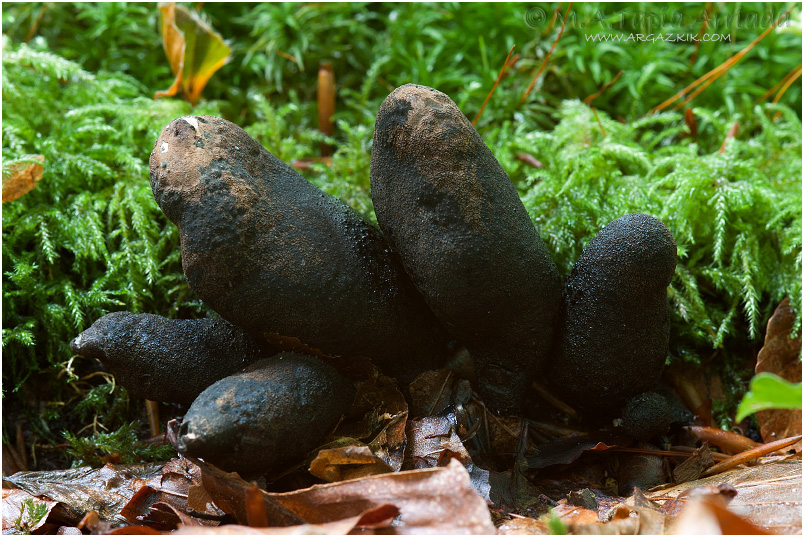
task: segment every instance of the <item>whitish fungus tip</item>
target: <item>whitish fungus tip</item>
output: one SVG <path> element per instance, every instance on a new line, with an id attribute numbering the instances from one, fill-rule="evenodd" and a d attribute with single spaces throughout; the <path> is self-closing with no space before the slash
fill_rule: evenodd
<path id="1" fill-rule="evenodd" d="M 198 122 L 196 118 L 192 116 L 185 116 L 181 118 L 179 118 L 190 124 L 194 129 L 198 130 L 199 127 Z"/>
<path id="2" fill-rule="evenodd" d="M 167 142 L 163 142 L 160 147 L 160 151 L 163 153 L 167 152 L 169 147 Z"/>

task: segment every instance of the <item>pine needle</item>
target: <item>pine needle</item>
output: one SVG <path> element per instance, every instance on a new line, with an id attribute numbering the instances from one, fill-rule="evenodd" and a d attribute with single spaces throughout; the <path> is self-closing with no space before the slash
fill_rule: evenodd
<path id="1" fill-rule="evenodd" d="M 562 21 L 562 25 L 558 35 L 539 69 L 534 76 L 531 82 L 519 103 L 521 105 L 526 101 L 537 80 L 546 66 L 555 48 L 563 33 L 568 16 L 572 6 L 572 2 L 570 2 L 566 12 Z"/>
<path id="2" fill-rule="evenodd" d="M 676 109 L 686 104 L 718 78 L 724 74 L 737 63 L 784 20 L 788 16 L 795 6 L 793 5 L 771 26 L 767 29 L 751 43 L 742 50 L 724 62 L 701 77 L 685 88 L 650 111 L 647 115 L 651 115 L 664 109 L 679 99 L 689 91 L 706 82 L 705 86 L 683 101 Z"/>
<path id="3" fill-rule="evenodd" d="M 472 125 L 475 126 L 479 120 L 487 104 L 494 93 L 497 87 L 509 65 L 509 60 L 514 49 L 516 45 L 513 45 L 509 51 L 504 63 L 492 88 L 483 103 L 480 109 L 475 117 L 472 122 Z"/>

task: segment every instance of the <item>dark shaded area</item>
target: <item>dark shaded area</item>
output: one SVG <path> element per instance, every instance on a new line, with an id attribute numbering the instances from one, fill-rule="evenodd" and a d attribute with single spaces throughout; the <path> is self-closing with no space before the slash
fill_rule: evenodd
<path id="1" fill-rule="evenodd" d="M 257 362 L 244 371 L 220 380 L 205 390 L 193 403 L 184 418 L 178 433 L 177 447 L 182 453 L 203 459 L 229 471 L 236 471 L 244 475 L 257 475 L 280 469 L 303 458 L 306 453 L 320 444 L 348 410 L 354 395 L 353 385 L 332 367 L 313 357 L 290 353 L 283 353 L 271 359 Z"/>
<path id="2" fill-rule="evenodd" d="M 180 229 L 184 272 L 190 285 L 203 301 L 227 320 L 255 334 L 279 333 L 331 355 L 368 356 L 393 376 L 409 380 L 417 372 L 440 364 L 448 337 L 404 274 L 402 267 L 378 231 L 341 202 L 317 189 L 283 162 L 271 155 L 237 125 L 213 116 L 186 116 L 170 123 L 159 138 L 151 155 L 151 185 L 158 205 Z"/>
<path id="3" fill-rule="evenodd" d="M 480 393 L 490 406 L 507 412 L 518 408 L 531 378 L 545 360 L 552 343 L 555 316 L 560 307 L 561 286 L 558 271 L 517 194 L 513 184 L 468 120 L 448 96 L 432 88 L 409 84 L 396 89 L 383 103 L 377 115 L 371 164 L 372 195 L 378 222 L 415 284 L 437 316 L 471 353 L 477 364 Z"/>
<path id="4" fill-rule="evenodd" d="M 103 316 L 70 343 L 71 350 L 79 355 L 99 359 L 131 395 L 155 401 L 189 404 L 207 387 L 216 381 L 235 372 L 252 363 L 277 353 L 278 349 L 249 336 L 241 329 L 222 319 L 177 320 L 150 314 L 134 314 L 127 312 L 115 312 Z"/>
<path id="5" fill-rule="evenodd" d="M 605 226 L 586 246 L 569 276 L 565 291 L 564 325 L 557 358 L 549 364 L 549 377 L 556 389 L 570 401 L 592 412 L 609 413 L 634 395 L 651 389 L 658 381 L 667 356 L 669 340 L 669 315 L 666 290 L 673 276 L 676 263 L 676 243 L 662 222 L 645 214 L 631 214 L 619 218 Z"/>

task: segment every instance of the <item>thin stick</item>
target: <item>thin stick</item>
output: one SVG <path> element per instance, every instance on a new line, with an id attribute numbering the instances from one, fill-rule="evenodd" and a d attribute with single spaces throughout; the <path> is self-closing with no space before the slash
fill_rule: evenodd
<path id="1" fill-rule="evenodd" d="M 664 450 L 657 450 L 633 448 L 610 447 L 606 452 L 620 452 L 653 455 L 667 457 L 684 457 L 688 458 L 694 456 L 694 452 L 689 452 L 672 449 L 668 451 Z M 722 460 L 727 460 L 731 458 L 731 456 L 716 452 L 711 452 L 713 459 Z"/>
<path id="2" fill-rule="evenodd" d="M 560 13 L 561 9 L 563 3 L 559 3 L 557 7 L 554 11 L 550 22 L 547 28 L 542 33 L 542 35 L 548 35 L 552 30 L 555 24 L 557 18 Z"/>
<path id="3" fill-rule="evenodd" d="M 802 439 L 802 434 L 797 436 L 779 440 L 762 445 L 750 450 L 739 453 L 728 459 L 711 467 L 702 473 L 700 477 L 706 477 L 726 471 L 734 467 L 754 460 L 762 456 L 764 456 L 794 444 Z"/>
<path id="4" fill-rule="evenodd" d="M 796 67 L 789 72 L 775 85 L 771 88 L 755 101 L 756 104 L 766 99 L 772 94 L 776 92 L 780 87 L 786 83 L 788 79 L 796 74 L 796 71 L 800 73 L 802 66 L 801 61 Z"/>
<path id="5" fill-rule="evenodd" d="M 606 138 L 607 134 L 603 125 L 594 106 L 589 105 L 600 128 L 603 135 Z"/>
<path id="6" fill-rule="evenodd" d="M 623 73 L 622 69 L 612 80 L 607 83 L 597 92 L 587 97 L 583 101 L 584 103 L 590 105 L 592 101 L 598 97 L 617 81 Z"/>
<path id="7" fill-rule="evenodd" d="M 532 381 L 531 386 L 542 399 L 557 409 L 574 418 L 578 418 L 578 414 L 572 407 L 560 400 L 551 393 L 543 385 L 536 381 Z"/>
<path id="8" fill-rule="evenodd" d="M 26 43 L 30 41 L 36 33 L 39 27 L 47 9 L 50 3 L 44 3 L 40 12 L 37 18 L 34 22 L 30 28 L 25 40 Z"/>
<path id="9" fill-rule="evenodd" d="M 19 455 L 21 461 L 23 465 L 23 470 L 27 471 L 29 468 L 26 449 L 25 444 L 22 427 L 22 423 L 18 423 L 16 429 L 16 449 Z"/>
<path id="10" fill-rule="evenodd" d="M 161 429 L 159 416 L 158 403 L 154 401 L 149 400 L 145 400 L 145 405 L 148 418 L 149 422 L 150 432 L 151 436 L 155 436 L 159 435 Z"/>
<path id="11" fill-rule="evenodd" d="M 450 370 L 447 375 L 443 382 L 436 398 L 433 402 L 427 414 L 428 416 L 431 415 L 434 410 L 436 405 L 440 399 L 444 391 L 446 386 L 452 375 L 452 371 Z"/>
<path id="12" fill-rule="evenodd" d="M 773 104 L 778 103 L 781 98 L 786 91 L 794 81 L 798 79 L 802 74 L 802 67 L 801 62 L 797 69 L 789 79 L 785 82 L 783 86 L 779 92 L 775 97 L 772 102 Z"/>
<path id="13" fill-rule="evenodd" d="M 693 67 L 699 51 L 701 39 L 702 36 L 706 31 L 708 27 L 708 19 L 713 3 L 711 2 L 707 2 L 703 19 L 702 24 L 696 39 L 696 43 L 690 62 L 690 67 Z"/>
<path id="14" fill-rule="evenodd" d="M 800 65 L 797 71 L 785 84 L 780 91 L 776 96 L 773 101 L 774 104 L 777 103 L 792 83 L 802 75 L 802 70 Z M 774 115 L 773 121 L 776 121 L 781 115 L 781 110 Z"/>
<path id="15" fill-rule="evenodd" d="M 555 48 L 563 33 L 569 12 L 572 6 L 572 2 L 570 2 L 566 12 L 562 21 L 562 25 L 558 35 L 541 66 L 535 75 L 519 103 L 521 105 L 526 101 L 538 78 L 546 66 Z"/>
<path id="16" fill-rule="evenodd" d="M 711 78 L 713 79 L 707 86 L 716 79 L 726 72 L 772 31 L 786 18 L 796 5 L 794 4 L 770 27 L 766 30 L 751 43 L 739 52 L 695 81 L 685 88 L 650 111 L 646 115 L 651 115 L 662 110 L 680 98 L 690 90 L 697 87 Z M 684 104 L 690 101 L 694 96 L 685 101 Z"/>
<path id="17" fill-rule="evenodd" d="M 484 110 L 487 104 L 494 93 L 508 66 L 508 62 L 515 47 L 515 45 L 510 49 L 508 54 L 495 82 L 491 90 L 484 101 L 479 111 L 474 119 L 473 118 L 472 125 L 474 126 L 476 125 Z"/>

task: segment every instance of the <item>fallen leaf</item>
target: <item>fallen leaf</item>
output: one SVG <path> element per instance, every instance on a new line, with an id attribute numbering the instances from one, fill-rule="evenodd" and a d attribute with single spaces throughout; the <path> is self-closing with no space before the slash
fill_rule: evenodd
<path id="1" fill-rule="evenodd" d="M 405 432 L 408 414 L 408 407 L 404 397 L 397 387 L 395 380 L 380 374 L 375 366 L 369 366 L 367 377 L 357 387 L 353 406 L 346 420 L 342 422 L 331 436 L 333 440 L 319 448 L 317 455 L 310 464 L 309 471 L 318 478 L 331 482 L 397 471 L 402 467 L 407 439 Z"/>
<path id="2" fill-rule="evenodd" d="M 693 455 L 677 466 L 673 471 L 673 483 L 682 483 L 698 479 L 704 470 L 713 465 L 714 461 L 707 442 L 704 442 L 702 446 L 693 451 Z"/>
<path id="3" fill-rule="evenodd" d="M 796 313 L 790 308 L 789 299 L 785 298 L 776 309 L 768 323 L 764 345 L 758 354 L 755 373 L 772 373 L 792 383 L 802 382 L 802 366 L 799 360 L 802 342 L 800 336 L 794 339 L 790 337 L 794 326 Z M 759 411 L 756 415 L 763 441 L 767 442 L 802 434 L 802 409 L 775 409 Z M 801 452 L 802 446 L 799 442 L 794 448 Z"/>
<path id="4" fill-rule="evenodd" d="M 756 526 L 746 519 L 717 504 L 704 499 L 700 499 L 689 504 L 680 515 L 673 528 L 673 533 L 680 535 L 702 535 L 706 534 L 717 535 L 766 535 L 770 533 Z"/>
<path id="5" fill-rule="evenodd" d="M 2 203 L 13 201 L 19 198 L 36 187 L 38 182 L 42 179 L 43 175 L 45 159 L 43 155 L 24 155 L 20 160 L 10 163 L 4 171 L 3 178 Z"/>
<path id="6" fill-rule="evenodd" d="M 175 95 L 180 90 L 185 99 L 195 106 L 205 86 L 212 75 L 226 63 L 231 53 L 230 48 L 224 43 L 223 38 L 199 18 L 197 14 L 173 2 L 160 6 L 163 45 L 175 78 L 174 82 L 168 90 L 155 92 L 155 98 Z"/>
<path id="7" fill-rule="evenodd" d="M 126 520 L 119 515 L 121 510 L 131 499 L 141 486 L 148 485 L 158 489 L 161 483 L 163 463 L 150 463 L 138 465 L 123 465 L 115 466 L 108 464 L 98 469 L 83 467 L 66 470 L 21 472 L 2 479 L 35 496 L 45 497 L 63 503 L 67 515 L 78 521 L 89 511 L 97 511 L 101 520 Z"/>
<path id="8" fill-rule="evenodd" d="M 47 513 L 43 516 L 32 526 L 26 526 L 27 532 L 32 532 L 44 525 L 47 520 L 50 513 L 59 502 L 51 500 L 36 497 L 23 490 L 17 489 L 10 489 L 2 488 L 2 529 L 5 534 L 7 530 L 15 529 L 17 520 L 19 520 L 24 523 L 30 521 L 28 507 L 23 502 L 30 500 L 37 504 L 45 504 Z M 20 519 L 23 510 L 24 508 L 25 512 Z"/>
<path id="9" fill-rule="evenodd" d="M 454 407 L 449 407 L 437 416 L 429 416 L 419 419 L 409 421 L 407 429 L 408 442 L 403 465 L 403 469 L 428 468 L 439 466 L 446 453 L 468 467 L 473 466 L 470 456 L 456 432 L 458 425 L 457 412 Z"/>
<path id="10" fill-rule="evenodd" d="M 379 529 L 390 525 L 393 518 L 399 515 L 399 510 L 391 505 L 382 505 L 375 508 L 370 509 L 359 515 L 332 522 L 317 524 L 310 524 L 282 527 L 272 527 L 260 528 L 238 525 L 227 525 L 214 528 L 183 527 L 171 534 L 208 535 L 317 535 L 326 534 L 345 535 L 357 529 L 361 530 L 361 533 L 371 533 L 371 529 Z"/>
<path id="11" fill-rule="evenodd" d="M 800 460 L 790 461 L 781 460 L 781 457 L 769 457 L 761 460 L 758 466 L 736 468 L 714 476 L 676 485 L 665 487 L 646 493 L 647 497 L 653 501 L 664 503 L 676 498 L 686 501 L 681 495 L 687 490 L 698 487 L 711 487 L 716 488 L 721 485 L 731 485 L 737 492 L 727 508 L 765 531 L 778 534 L 802 534 L 802 465 Z M 706 533 L 702 527 L 697 533 Z M 625 501 L 633 503 L 633 498 Z"/>
<path id="12" fill-rule="evenodd" d="M 516 517 L 502 523 L 497 529 L 497 534 L 502 535 L 518 535 L 522 534 L 533 535 L 551 535 L 552 533 L 547 523 L 541 520 L 525 517 Z"/>
<path id="13" fill-rule="evenodd" d="M 361 443 L 358 439 L 345 438 L 340 440 L 348 443 L 344 446 L 325 449 L 321 449 L 310 465 L 309 472 L 313 475 L 327 482 L 335 482 L 391 472 L 391 468 L 374 454 L 369 446 Z"/>
<path id="14" fill-rule="evenodd" d="M 783 439 L 772 442 L 766 444 L 762 444 L 755 448 L 737 454 L 727 460 L 719 462 L 702 473 L 704 477 L 717 474 L 738 465 L 747 463 L 756 459 L 797 443 L 801 441 L 801 434 L 796 437 Z"/>
<path id="15" fill-rule="evenodd" d="M 457 461 L 453 460 L 445 467 L 406 471 L 369 477 L 362 479 L 322 485 L 287 493 L 263 493 L 267 497 L 309 523 L 322 523 L 358 514 L 373 506 L 391 504 L 399 508 L 400 515 L 389 529 L 396 533 L 426 532 L 431 533 L 494 533 L 494 528 L 485 501 L 471 489 L 470 478 L 466 469 Z"/>

